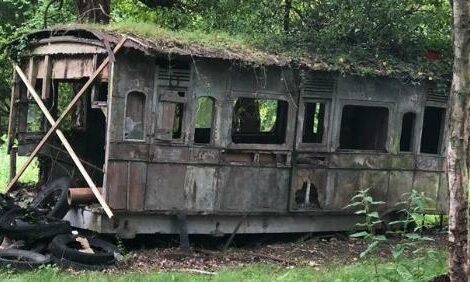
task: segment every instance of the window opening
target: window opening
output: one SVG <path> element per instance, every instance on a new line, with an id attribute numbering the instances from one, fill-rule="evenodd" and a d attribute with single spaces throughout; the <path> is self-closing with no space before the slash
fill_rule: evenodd
<path id="1" fill-rule="evenodd" d="M 32 101 L 28 103 L 27 116 L 27 132 L 32 132 L 30 133 L 37 132 L 42 132 L 43 130 L 42 126 L 43 120 L 43 114 L 39 106 L 34 102 L 36 101 Z"/>
<path id="2" fill-rule="evenodd" d="M 182 136 L 182 126 L 183 118 L 184 104 L 180 103 L 175 103 L 175 111 L 173 125 L 172 135 L 172 139 L 180 139 Z"/>
<path id="3" fill-rule="evenodd" d="M 438 154 L 440 153 L 441 147 L 443 129 L 445 116 L 445 109 L 438 107 L 426 107 L 424 112 L 423 125 L 421 140 L 421 153 Z"/>
<path id="4" fill-rule="evenodd" d="M 416 115 L 412 112 L 408 112 L 403 115 L 400 142 L 400 151 L 403 152 L 409 152 L 413 151 L 414 130 L 415 124 Z"/>
<path id="5" fill-rule="evenodd" d="M 205 96 L 207 97 L 200 97 L 197 99 L 196 112 L 196 119 L 194 141 L 195 143 L 206 144 L 210 143 L 211 139 L 213 121 L 214 109 L 214 105 L 215 103 L 213 98 Z"/>
<path id="6" fill-rule="evenodd" d="M 160 94 L 160 99 L 161 107 L 159 111 L 160 113 L 157 134 L 157 139 L 168 140 L 173 140 L 182 139 L 183 137 L 184 114 L 186 101 L 186 91 L 177 90 L 179 91 L 173 90 L 163 89 Z"/>
<path id="7" fill-rule="evenodd" d="M 373 150 L 385 150 L 387 137 L 389 112 L 388 108 L 382 107 L 361 106 L 347 105 L 343 109 L 341 122 L 340 137 L 340 149 Z"/>
<path id="8" fill-rule="evenodd" d="M 26 132 L 33 133 L 37 133 L 44 132 L 45 117 L 39 106 L 34 99 L 31 94 L 26 95 L 27 89 L 24 85 L 22 88 L 24 95 L 23 97 L 26 99 L 25 107 L 26 115 Z M 42 79 L 36 79 L 34 84 L 36 92 L 41 96 Z"/>
<path id="9" fill-rule="evenodd" d="M 124 135 L 125 139 L 132 140 L 144 140 L 144 129 L 145 109 L 146 97 L 144 93 L 133 91 L 135 92 L 130 92 L 127 96 L 126 111 L 125 124 Z"/>
<path id="10" fill-rule="evenodd" d="M 325 103 L 316 102 L 314 103 L 305 103 L 304 121 L 302 141 L 304 143 L 323 143 L 323 138 L 325 127 Z"/>
<path id="11" fill-rule="evenodd" d="M 288 103 L 285 101 L 269 99 L 238 98 L 235 103 L 232 124 L 232 141 L 235 143 L 247 143 L 270 144 L 284 144 L 287 121 L 287 117 Z"/>

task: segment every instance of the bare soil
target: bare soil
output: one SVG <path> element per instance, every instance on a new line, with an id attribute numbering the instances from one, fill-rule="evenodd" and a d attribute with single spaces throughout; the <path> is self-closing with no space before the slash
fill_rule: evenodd
<path id="1" fill-rule="evenodd" d="M 198 236 L 190 237 L 192 247 L 190 254 L 185 254 L 180 250 L 177 236 L 165 236 L 158 238 L 152 238 L 152 236 L 143 236 L 124 243 L 125 247 L 128 251 L 124 260 L 111 272 L 120 271 L 154 271 L 184 269 L 198 271 L 214 271 L 223 267 L 234 267 L 260 263 L 276 264 L 288 267 L 305 266 L 318 267 L 323 265 L 340 264 L 344 263 L 348 264 L 359 260 L 359 254 L 367 248 L 365 240 L 349 238 L 344 232 L 334 234 L 311 234 L 253 235 L 238 235 L 231 247 L 224 251 L 223 246 L 228 238 L 217 238 L 206 236 Z M 446 249 L 446 232 L 437 230 L 428 231 L 426 235 L 435 240 L 424 243 L 427 248 Z M 378 252 L 378 257 L 385 258 L 390 255 L 389 247 L 383 246 Z M 399 243 L 396 239 L 391 239 L 389 244 Z M 154 235 L 158 237 L 162 235 Z"/>

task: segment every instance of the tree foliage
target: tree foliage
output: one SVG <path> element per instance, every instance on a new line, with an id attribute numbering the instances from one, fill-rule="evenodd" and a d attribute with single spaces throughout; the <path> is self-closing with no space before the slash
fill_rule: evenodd
<path id="1" fill-rule="evenodd" d="M 337 69 L 364 74 L 377 74 L 377 70 L 387 74 L 413 71 L 418 74 L 414 79 L 450 77 L 451 69 L 451 10 L 447 0 L 266 0 L 111 0 L 111 22 L 130 21 L 152 23 L 171 30 L 187 30 L 201 32 L 223 32 L 231 35 L 248 37 L 257 46 L 272 52 L 282 52 L 300 56 L 320 54 L 327 61 Z M 80 17 L 77 7 L 80 0 L 0 0 L 0 47 L 4 45 L 15 37 L 47 25 L 77 21 Z M 9 82 L 11 74 L 6 56 L 2 54 L 0 61 L 0 93 L 4 105 L 9 95 Z"/>

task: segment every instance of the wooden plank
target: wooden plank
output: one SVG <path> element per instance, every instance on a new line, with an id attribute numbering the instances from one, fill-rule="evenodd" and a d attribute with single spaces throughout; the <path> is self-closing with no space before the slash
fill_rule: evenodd
<path id="1" fill-rule="evenodd" d="M 44 100 L 48 99 L 50 96 L 51 77 L 52 73 L 52 64 L 51 60 L 52 60 L 49 55 L 46 55 L 44 59 L 43 69 L 44 75 L 43 81 L 42 84 L 42 97 L 40 97 Z"/>
<path id="2" fill-rule="evenodd" d="M 12 87 L 10 99 L 11 99 L 10 104 L 9 120 L 7 146 L 7 152 L 10 153 L 10 151 L 13 145 L 16 134 L 17 126 L 17 112 L 18 110 L 17 105 L 17 101 L 19 98 L 19 89 L 18 80 L 16 72 L 14 72 L 13 79 L 13 85 Z"/>
<path id="3" fill-rule="evenodd" d="M 10 180 L 13 179 L 16 174 L 17 162 L 17 149 L 18 148 L 14 147 L 10 150 L 10 178 L 9 178 Z"/>
<path id="4" fill-rule="evenodd" d="M 142 162 L 130 162 L 128 166 L 128 170 L 127 201 L 127 206 L 128 210 L 133 211 L 144 211 L 144 204 L 146 183 L 147 169 L 147 164 Z"/>
<path id="5" fill-rule="evenodd" d="M 46 134 L 31 154 L 25 164 L 20 171 L 10 183 L 7 187 L 6 192 L 8 192 L 18 180 L 21 176 L 24 173 L 35 157 L 46 143 L 48 139 L 58 127 L 62 121 L 65 117 L 80 99 L 82 95 L 84 95 L 89 87 L 100 73 L 107 65 L 109 62 L 109 58 L 106 58 L 100 66 L 85 84 L 79 92 L 67 107 L 55 123 L 54 123 Z M 127 39 L 127 37 L 123 37 L 123 38 L 115 48 L 113 52 L 118 52 L 119 50 Z M 21 69 L 17 66 L 14 66 L 16 70 L 22 73 Z"/>
<path id="6" fill-rule="evenodd" d="M 85 180 L 92 190 L 101 206 L 102 206 L 109 218 L 110 218 L 114 215 L 104 200 L 95 184 L 80 161 L 78 157 L 67 140 L 64 134 L 60 130 L 56 130 L 56 133 L 59 138 L 77 167 L 81 173 Z M 26 77 L 20 68 L 16 64 L 14 67 L 20 77 L 23 81 L 30 92 L 32 96 L 40 108 L 51 125 L 54 125 L 56 122 L 51 115 L 32 85 L 28 81 Z M 14 177 L 16 178 L 12 180 L 7 188 L 7 192 L 13 184 L 11 183 L 16 183 L 19 177 Z M 25 165 L 25 167 L 29 166 L 30 162 Z"/>
<path id="7" fill-rule="evenodd" d="M 163 102 L 162 105 L 162 121 L 158 132 L 157 132 L 160 138 L 165 139 L 172 139 L 172 135 L 173 131 L 175 114 L 176 106 L 176 104 L 171 102 Z"/>
<path id="8" fill-rule="evenodd" d="M 36 76 L 37 74 L 35 70 L 36 70 L 35 64 L 34 61 L 34 57 L 30 57 L 29 59 L 28 76 L 28 80 L 35 89 Z M 27 98 L 29 99 L 31 98 L 31 94 L 29 90 L 27 92 Z"/>
<path id="9" fill-rule="evenodd" d="M 113 209 L 122 210 L 126 209 L 127 195 L 128 171 L 128 166 L 127 162 L 110 162 L 107 169 L 106 192 L 106 197 L 109 204 Z"/>
<path id="10" fill-rule="evenodd" d="M 95 101 L 97 93 L 98 95 L 99 87 L 99 83 L 94 83 L 91 90 L 91 100 L 92 106 L 93 108 L 93 104 Z M 98 56 L 96 53 L 93 57 L 92 65 L 93 70 L 95 71 L 98 65 Z"/>

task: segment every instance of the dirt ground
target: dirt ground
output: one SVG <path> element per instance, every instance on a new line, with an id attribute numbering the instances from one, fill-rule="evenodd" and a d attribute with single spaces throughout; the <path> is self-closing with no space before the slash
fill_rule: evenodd
<path id="1" fill-rule="evenodd" d="M 353 263 L 359 259 L 359 254 L 367 248 L 367 244 L 363 240 L 350 238 L 345 233 L 337 233 L 333 234 L 291 234 L 269 235 L 238 235 L 231 246 L 225 252 L 223 248 L 227 238 L 217 238 L 206 236 L 199 236 L 191 237 L 191 253 L 187 255 L 183 254 L 180 250 L 177 236 L 164 236 L 160 238 L 153 238 L 149 236 L 138 237 L 131 241 L 123 242 L 125 247 L 128 251 L 123 261 L 111 272 L 132 270 L 137 271 L 184 269 L 188 269 L 196 271 L 214 271 L 222 267 L 244 266 L 249 264 L 260 263 L 280 264 L 287 267 L 292 266 L 308 266 L 317 267 L 328 264 Z M 446 248 L 446 232 L 438 230 L 428 231 L 426 235 L 435 240 L 426 242 L 426 246 L 441 249 Z M 379 250 L 379 257 L 388 257 L 390 249 L 385 246 Z M 396 240 L 391 239 L 389 243 L 397 243 Z"/>

